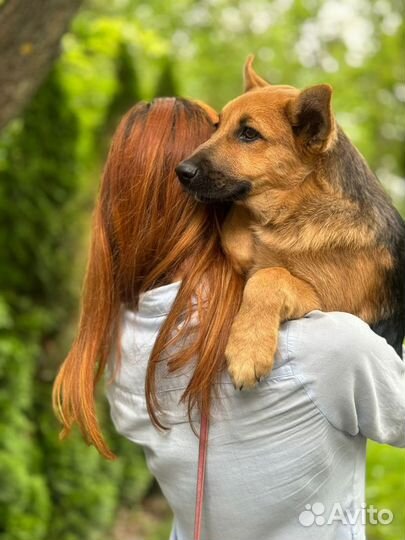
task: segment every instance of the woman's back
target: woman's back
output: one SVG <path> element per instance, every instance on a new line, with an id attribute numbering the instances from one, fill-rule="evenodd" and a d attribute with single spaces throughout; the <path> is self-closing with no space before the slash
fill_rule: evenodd
<path id="1" fill-rule="evenodd" d="M 213 404 L 210 428 L 202 538 L 206 540 L 277 540 L 306 539 L 339 540 L 365 537 L 361 514 L 364 503 L 364 483 L 366 438 L 405 447 L 405 398 L 404 365 L 393 349 L 371 331 L 365 323 L 348 314 L 313 312 L 306 318 L 284 324 L 280 333 L 279 350 L 272 373 L 251 392 L 236 391 L 226 373 L 221 377 Z M 179 283 L 174 283 L 141 294 L 138 312 L 123 312 L 122 345 L 122 364 L 114 382 L 106 387 L 114 424 L 119 432 L 144 447 L 147 461 L 174 513 L 175 518 L 173 539 L 188 540 L 192 539 L 198 448 L 198 441 L 189 424 L 186 408 L 178 404 L 194 367 L 190 364 L 185 372 L 172 374 L 160 373 L 158 380 L 158 396 L 164 412 L 163 422 L 172 429 L 160 432 L 150 423 L 145 400 L 145 377 L 148 360 L 158 333 L 178 292 Z M 323 511 L 315 524 L 311 504 L 315 511 Z M 113 366 L 113 356 L 110 361 L 110 373 Z"/>

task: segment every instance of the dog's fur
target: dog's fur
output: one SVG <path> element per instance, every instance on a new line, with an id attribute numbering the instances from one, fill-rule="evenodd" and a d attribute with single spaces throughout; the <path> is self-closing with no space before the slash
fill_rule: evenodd
<path id="1" fill-rule="evenodd" d="M 300 317 L 312 309 L 350 312 L 364 319 L 402 355 L 405 319 L 405 281 L 403 276 L 405 261 L 405 224 L 362 157 L 335 121 L 331 106 L 332 87 L 320 84 L 300 91 L 290 86 L 270 85 L 255 73 L 250 56 L 245 67 L 245 93 L 228 104 L 223 110 L 216 133 L 185 162 L 178 167 L 178 175 L 187 190 L 204 202 L 235 201 L 223 230 L 223 241 L 236 266 L 248 275 L 241 309 L 234 323 L 226 352 L 229 370 L 237 388 L 250 387 L 271 369 L 280 322 Z"/>

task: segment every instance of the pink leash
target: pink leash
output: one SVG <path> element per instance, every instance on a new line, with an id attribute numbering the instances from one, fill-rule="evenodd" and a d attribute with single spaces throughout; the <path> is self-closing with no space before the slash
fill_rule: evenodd
<path id="1" fill-rule="evenodd" d="M 197 478 L 196 498 L 195 509 L 194 534 L 194 540 L 201 540 L 202 515 L 204 496 L 204 491 L 205 477 L 207 453 L 208 441 L 209 421 L 207 415 L 202 415 L 201 419 L 199 443 L 198 471 Z"/>

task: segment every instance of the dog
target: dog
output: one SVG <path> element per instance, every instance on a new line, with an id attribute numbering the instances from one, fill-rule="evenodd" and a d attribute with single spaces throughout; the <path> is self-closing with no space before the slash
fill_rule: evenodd
<path id="1" fill-rule="evenodd" d="M 232 206 L 223 228 L 223 244 L 237 269 L 247 276 L 241 307 L 232 327 L 226 351 L 228 369 L 236 388 L 250 388 L 271 370 L 277 345 L 278 330 L 283 321 L 302 317 L 312 309 L 349 312 L 363 319 L 401 355 L 405 329 L 405 224 L 362 156 L 337 123 L 332 110 L 332 87 L 326 84 L 315 85 L 301 91 L 291 86 L 272 85 L 254 72 L 252 55 L 245 64 L 245 93 L 224 106 L 215 134 L 175 169 L 184 189 L 204 203 L 232 202 Z"/>

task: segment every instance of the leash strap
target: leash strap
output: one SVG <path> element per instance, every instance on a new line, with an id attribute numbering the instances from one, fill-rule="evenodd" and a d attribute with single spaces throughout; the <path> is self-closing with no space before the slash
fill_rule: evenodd
<path id="1" fill-rule="evenodd" d="M 200 427 L 199 449 L 197 481 L 196 496 L 195 510 L 194 533 L 194 540 L 201 540 L 202 515 L 204 496 L 204 491 L 205 477 L 207 453 L 208 441 L 209 421 L 207 415 L 202 415 Z"/>

